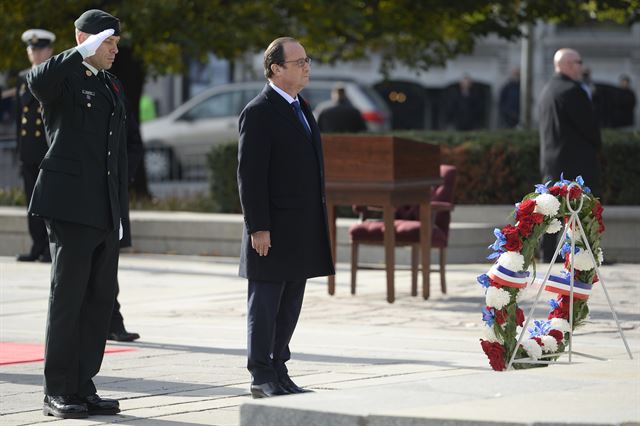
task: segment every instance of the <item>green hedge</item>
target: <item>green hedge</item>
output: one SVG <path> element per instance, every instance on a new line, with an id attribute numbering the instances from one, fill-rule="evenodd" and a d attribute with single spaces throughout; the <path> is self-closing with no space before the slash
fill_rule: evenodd
<path id="1" fill-rule="evenodd" d="M 524 194 L 531 192 L 535 184 L 540 183 L 539 164 L 539 144 L 538 133 L 533 131 L 435 132 L 431 131 L 405 131 L 393 133 L 398 136 L 441 145 L 442 163 L 455 165 L 458 169 L 456 200 L 457 204 L 511 204 L 521 199 Z M 610 205 L 640 205 L 640 132 L 604 131 L 602 163 L 603 179 L 603 203 Z M 237 143 L 231 143 L 213 148 L 209 156 L 211 195 L 214 201 L 215 211 L 224 212 L 240 212 L 240 206 L 236 187 Z"/>

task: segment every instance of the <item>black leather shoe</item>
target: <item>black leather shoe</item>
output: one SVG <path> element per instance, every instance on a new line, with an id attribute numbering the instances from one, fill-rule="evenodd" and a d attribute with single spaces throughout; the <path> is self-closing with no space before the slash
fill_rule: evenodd
<path id="1" fill-rule="evenodd" d="M 252 384 L 250 389 L 252 398 L 264 398 L 285 395 L 291 394 L 287 390 L 283 389 L 279 383 L 273 382 L 267 382 L 265 383 L 256 385 Z"/>
<path id="2" fill-rule="evenodd" d="M 291 378 L 287 377 L 285 378 L 280 380 L 279 385 L 280 383 L 281 387 L 291 394 L 307 393 L 314 392 L 313 390 L 307 389 L 300 387 L 291 380 Z"/>
<path id="3" fill-rule="evenodd" d="M 132 333 L 128 332 L 125 330 L 117 332 L 109 332 L 107 339 L 110 340 L 124 342 L 130 342 L 136 340 L 140 338 L 140 335 L 137 333 Z"/>
<path id="4" fill-rule="evenodd" d="M 21 254 L 17 255 L 16 260 L 20 262 L 35 262 L 39 257 L 38 255 L 34 255 L 34 254 L 29 253 L 27 254 Z"/>
<path id="5" fill-rule="evenodd" d="M 68 419 L 87 418 L 89 414 L 87 405 L 74 396 L 52 396 L 46 395 L 44 399 L 43 410 L 43 414 L 46 416 L 54 416 L 59 418 Z"/>
<path id="6" fill-rule="evenodd" d="M 116 414 L 120 412 L 119 403 L 116 399 L 104 399 L 95 394 L 87 396 L 83 397 L 78 397 L 86 404 L 89 415 L 112 415 Z"/>

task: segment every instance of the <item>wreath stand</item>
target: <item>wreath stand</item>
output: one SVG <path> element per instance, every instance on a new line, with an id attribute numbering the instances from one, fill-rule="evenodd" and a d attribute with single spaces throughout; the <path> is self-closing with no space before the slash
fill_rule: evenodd
<path id="1" fill-rule="evenodd" d="M 609 307 L 617 326 L 618 332 L 624 343 L 625 347 L 630 359 L 633 359 L 633 357 L 614 308 L 606 288 L 603 278 L 598 268 L 598 263 L 594 257 L 593 252 L 586 237 L 584 230 L 578 215 L 582 208 L 583 204 L 583 200 L 581 196 L 577 210 L 573 208 L 569 199 L 569 190 L 566 195 L 567 207 L 571 214 L 569 221 L 565 224 L 563 232 L 553 257 L 535 298 L 534 302 L 530 310 L 515 347 L 506 370 L 510 369 L 514 363 L 533 364 L 549 364 L 553 363 L 562 364 L 571 364 L 573 354 L 599 360 L 605 360 L 607 359 L 591 355 L 573 351 L 572 345 L 573 335 L 574 275 L 574 266 L 573 261 L 575 254 L 576 231 L 571 233 L 571 263 L 569 299 L 570 297 L 569 316 L 570 327 L 569 336 L 568 352 L 543 354 L 540 358 L 547 358 L 558 357 L 563 354 L 568 353 L 568 362 L 552 360 L 537 360 L 530 357 L 515 359 L 516 354 L 532 317 L 541 294 L 549 277 L 552 268 L 564 242 L 568 229 L 579 229 L 579 237 L 584 243 L 595 266 L 596 272 L 599 279 L 599 283 L 604 291 Z M 571 183 L 568 189 L 578 184 Z"/>

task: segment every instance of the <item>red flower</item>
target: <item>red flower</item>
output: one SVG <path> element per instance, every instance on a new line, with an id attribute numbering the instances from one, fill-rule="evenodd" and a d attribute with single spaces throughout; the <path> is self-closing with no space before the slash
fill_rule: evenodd
<path id="1" fill-rule="evenodd" d="M 533 337 L 533 341 L 534 339 L 538 344 L 539 346 L 543 346 L 542 341 L 540 337 Z"/>
<path id="2" fill-rule="evenodd" d="M 503 311 L 505 310 L 497 310 L 495 313 L 495 321 L 500 325 L 504 324 L 506 320 L 506 313 Z"/>
<path id="3" fill-rule="evenodd" d="M 554 330 L 550 330 L 548 334 L 549 335 L 555 338 L 558 344 L 560 344 L 563 340 L 564 337 L 562 332 L 560 330 L 552 329 Z"/>
<path id="4" fill-rule="evenodd" d="M 562 196 L 562 197 L 566 196 L 567 192 L 567 187 L 565 186 L 554 186 L 550 188 L 549 189 L 550 193 L 555 196 Z"/>
<path id="5" fill-rule="evenodd" d="M 551 311 L 547 319 L 557 318 L 561 318 L 567 320 L 569 319 L 569 309 L 570 305 L 568 296 L 558 295 L 558 307 Z"/>
<path id="6" fill-rule="evenodd" d="M 537 213 L 532 213 L 531 215 L 521 218 L 517 226 L 520 232 L 523 237 L 528 237 L 532 231 L 534 226 L 543 222 L 544 220 L 544 215 Z"/>
<path id="7" fill-rule="evenodd" d="M 516 311 L 516 321 L 517 325 L 522 327 L 525 319 L 523 310 L 519 308 L 517 308 Z"/>
<path id="8" fill-rule="evenodd" d="M 572 200 L 578 199 L 581 195 L 582 193 L 582 189 L 578 186 L 572 186 L 569 191 L 569 198 Z"/>
<path id="9" fill-rule="evenodd" d="M 507 241 L 505 245 L 505 249 L 509 251 L 519 252 L 522 247 L 522 242 L 520 238 L 519 231 L 515 226 L 509 224 L 505 226 L 502 230 L 503 235 L 505 236 Z"/>
<path id="10" fill-rule="evenodd" d="M 496 371 L 501 371 L 506 368 L 504 356 L 505 354 L 505 349 L 500 343 L 496 342 L 491 342 L 480 339 L 482 348 L 489 360 L 491 367 Z"/>
<path id="11" fill-rule="evenodd" d="M 523 217 L 529 216 L 529 215 L 533 214 L 536 204 L 534 200 L 533 199 L 530 199 L 523 201 L 519 204 L 518 209 L 516 213 L 516 219 L 519 220 Z"/>
<path id="12" fill-rule="evenodd" d="M 592 212 L 596 218 L 599 224 L 599 228 L 598 232 L 603 233 L 605 229 L 602 218 L 603 208 L 600 202 L 596 200 L 593 207 L 592 208 Z"/>

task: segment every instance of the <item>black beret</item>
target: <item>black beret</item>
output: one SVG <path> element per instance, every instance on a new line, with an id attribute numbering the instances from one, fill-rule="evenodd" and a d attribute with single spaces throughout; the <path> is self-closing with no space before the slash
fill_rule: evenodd
<path id="1" fill-rule="evenodd" d="M 102 10 L 92 9 L 83 13 L 74 23 L 75 27 L 82 32 L 90 34 L 97 34 L 107 29 L 114 29 L 114 35 L 117 36 L 120 34 L 120 23 L 119 19 Z"/>

